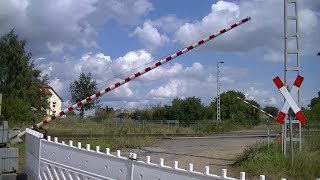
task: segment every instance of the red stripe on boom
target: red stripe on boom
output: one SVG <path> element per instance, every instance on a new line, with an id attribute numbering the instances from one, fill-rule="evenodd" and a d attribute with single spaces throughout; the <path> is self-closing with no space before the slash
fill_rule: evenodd
<path id="1" fill-rule="evenodd" d="M 49 121 L 45 120 L 42 122 L 44 125 L 48 123 L 48 122 Z"/>
<path id="2" fill-rule="evenodd" d="M 204 40 L 200 40 L 199 42 L 198 40 L 198 45 L 200 45 L 204 43 Z"/>
<path id="3" fill-rule="evenodd" d="M 68 111 L 72 111 L 74 108 L 72 106 L 68 108 Z"/>
<path id="4" fill-rule="evenodd" d="M 115 85 L 115 87 L 119 87 L 120 86 L 120 82 L 117 82 Z"/>
<path id="5" fill-rule="evenodd" d="M 183 51 L 180 51 L 175 54 L 178 56 L 184 54 L 181 52 Z"/>
<path id="6" fill-rule="evenodd" d="M 62 111 L 58 114 L 61 116 L 65 114 L 64 111 Z"/>
<path id="7" fill-rule="evenodd" d="M 189 50 L 193 49 L 193 46 L 191 45 L 186 48 Z"/>
<path id="8" fill-rule="evenodd" d="M 173 57 L 169 56 L 166 58 L 166 61 L 170 61 L 172 58 Z"/>
<path id="9" fill-rule="evenodd" d="M 147 72 L 151 70 L 151 69 L 152 68 L 148 67 L 146 68 L 145 69 L 146 73 Z"/>
<path id="10" fill-rule="evenodd" d="M 91 97 L 87 97 L 86 99 L 88 102 L 92 100 Z"/>
<path id="11" fill-rule="evenodd" d="M 105 92 L 109 92 L 110 91 L 110 87 L 109 87 L 105 89 Z"/>
<path id="12" fill-rule="evenodd" d="M 131 81 L 130 80 L 130 78 L 128 76 L 126 79 L 125 77 L 125 82 Z"/>
<path id="13" fill-rule="evenodd" d="M 157 67 L 161 65 L 161 62 L 156 62 L 158 63 L 155 63 L 156 68 Z"/>
<path id="14" fill-rule="evenodd" d="M 77 106 L 81 106 L 82 104 L 81 100 L 80 102 L 77 102 Z"/>
<path id="15" fill-rule="evenodd" d="M 224 29 L 220 31 L 220 34 L 222 34 L 226 32 L 226 30 Z"/>
<path id="16" fill-rule="evenodd" d="M 141 74 L 142 73 L 139 72 L 135 73 L 135 77 L 139 77 Z"/>
<path id="17" fill-rule="evenodd" d="M 209 39 L 212 39 L 216 37 L 214 34 L 213 34 L 209 36 Z"/>
<path id="18" fill-rule="evenodd" d="M 274 81 L 274 82 L 278 89 L 279 89 L 284 86 L 284 85 L 279 77 L 278 76 L 272 80 Z"/>
<path id="19" fill-rule="evenodd" d="M 244 23 L 248 21 L 250 19 L 246 18 L 242 20 L 242 23 Z"/>
<path id="20" fill-rule="evenodd" d="M 102 95 L 100 94 L 102 93 L 98 92 L 95 94 L 97 98 L 98 97 Z"/>
<path id="21" fill-rule="evenodd" d="M 302 83 L 302 82 L 304 79 L 302 76 L 298 75 L 294 83 L 294 84 L 296 87 L 300 87 Z"/>
<path id="22" fill-rule="evenodd" d="M 238 26 L 237 24 L 233 24 L 232 26 L 231 24 L 231 28 L 234 28 Z"/>

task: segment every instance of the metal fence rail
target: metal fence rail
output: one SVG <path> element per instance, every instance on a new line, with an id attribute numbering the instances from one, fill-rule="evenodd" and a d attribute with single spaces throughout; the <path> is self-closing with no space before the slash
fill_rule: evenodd
<path id="1" fill-rule="evenodd" d="M 190 163 L 188 169 L 179 168 L 178 161 L 175 161 L 173 167 L 165 165 L 164 159 L 161 159 L 159 164 L 151 162 L 150 156 L 147 157 L 146 161 L 140 161 L 136 160 L 136 154 L 130 152 L 130 157 L 122 157 L 120 149 L 114 154 L 110 153 L 110 149 L 108 148 L 103 152 L 100 151 L 100 147 L 97 145 L 93 151 L 88 143 L 84 148 L 79 141 L 75 146 L 71 140 L 67 145 L 65 142 L 58 142 L 58 138 L 53 138 L 53 141 L 50 136 L 46 141 L 42 134 L 26 128 L 25 148 L 26 154 L 26 171 L 30 179 L 44 179 L 42 180 L 57 179 L 137 179 L 157 180 L 168 179 L 183 180 L 188 179 L 193 180 L 200 179 L 204 180 L 223 179 L 233 180 L 234 178 L 227 176 L 227 169 L 222 169 L 221 175 L 210 174 L 209 167 L 205 167 L 203 172 L 198 172 L 193 170 L 193 164 Z M 241 171 L 239 179 L 244 180 L 245 178 L 245 173 Z M 263 174 L 259 179 L 264 179 Z"/>

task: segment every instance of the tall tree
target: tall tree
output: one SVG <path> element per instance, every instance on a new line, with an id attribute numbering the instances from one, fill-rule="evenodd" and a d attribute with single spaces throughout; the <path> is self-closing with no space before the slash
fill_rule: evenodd
<path id="1" fill-rule="evenodd" d="M 90 96 L 96 92 L 97 90 L 97 86 L 96 81 L 93 81 L 91 77 L 91 73 L 88 73 L 87 75 L 83 73 L 81 73 L 78 80 L 75 80 L 72 84 L 71 82 L 69 91 L 71 94 L 71 103 L 73 104 L 78 102 Z M 96 99 L 84 105 L 83 105 L 77 109 L 80 113 L 79 115 L 82 117 L 84 116 L 84 111 L 92 109 L 98 106 L 99 103 L 100 102 Z"/>
<path id="2" fill-rule="evenodd" d="M 318 93 L 318 97 L 312 98 L 310 104 L 311 105 L 307 105 L 310 107 L 311 110 L 315 105 L 320 103 L 320 90 Z"/>
<path id="3" fill-rule="evenodd" d="M 265 106 L 267 107 L 263 108 L 264 111 L 274 116 L 275 117 L 276 117 L 279 111 L 277 107 L 271 106 Z"/>
<path id="4" fill-rule="evenodd" d="M 221 104 L 220 108 L 221 114 L 221 118 L 225 120 L 235 120 L 240 122 L 254 124 L 258 123 L 259 116 L 259 112 L 250 106 L 249 106 L 237 98 L 238 97 L 242 98 L 240 99 L 245 99 L 245 95 L 241 92 L 234 91 L 230 90 L 232 91 L 225 92 L 221 94 Z M 208 116 L 211 119 L 213 114 L 216 115 L 216 106 L 217 100 L 216 98 L 211 102 Z M 258 107 L 260 107 L 260 105 L 256 102 L 252 100 L 246 100 L 250 103 Z"/>
<path id="5" fill-rule="evenodd" d="M 47 109 L 48 105 L 45 94 L 42 90 L 42 85 L 48 82 L 46 78 L 41 78 L 41 72 L 35 68 L 34 64 L 31 60 L 31 53 L 25 51 L 26 40 L 19 40 L 13 29 L 10 32 L 2 36 L 0 40 L 0 91 L 3 95 L 3 113 L 5 117 L 9 120 L 27 120 L 31 118 L 30 106 L 32 106 L 43 112 Z"/>
<path id="6" fill-rule="evenodd" d="M 205 116 L 205 108 L 201 101 L 201 99 L 196 97 L 189 97 L 185 99 L 175 98 L 172 102 L 172 106 L 174 113 L 172 114 L 176 117 L 171 117 L 174 119 L 187 121 L 194 120 L 200 120 L 204 118 Z"/>

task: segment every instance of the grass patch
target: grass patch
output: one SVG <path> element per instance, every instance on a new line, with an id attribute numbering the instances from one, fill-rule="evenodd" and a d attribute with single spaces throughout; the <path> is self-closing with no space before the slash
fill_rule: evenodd
<path id="1" fill-rule="evenodd" d="M 253 145 L 246 148 L 242 154 L 238 156 L 233 166 L 239 171 L 245 171 L 249 177 L 258 177 L 263 174 L 272 179 L 279 179 L 282 177 L 293 179 L 314 179 L 320 177 L 320 136 L 313 137 L 306 137 L 304 140 L 303 151 L 299 152 L 297 149 L 295 150 L 294 161 L 292 164 L 290 154 L 283 156 L 281 152 L 281 148 L 278 143 L 274 143 L 268 149 L 267 142 L 259 142 Z"/>

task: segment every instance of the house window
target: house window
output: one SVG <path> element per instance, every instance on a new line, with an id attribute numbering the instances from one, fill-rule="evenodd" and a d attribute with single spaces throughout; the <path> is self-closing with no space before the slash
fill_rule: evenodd
<path id="1" fill-rule="evenodd" d="M 56 106 L 56 102 L 53 102 L 53 103 L 52 107 L 55 108 Z"/>

